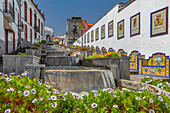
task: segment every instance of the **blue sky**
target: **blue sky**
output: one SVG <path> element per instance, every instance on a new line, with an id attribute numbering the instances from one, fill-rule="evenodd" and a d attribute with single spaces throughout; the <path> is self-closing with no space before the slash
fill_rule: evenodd
<path id="1" fill-rule="evenodd" d="M 35 3 L 39 5 L 37 6 L 45 13 L 45 17 L 46 21 L 45 20 L 45 25 L 50 27 L 53 28 L 54 32 L 55 32 L 55 36 L 61 35 L 61 36 L 65 34 L 66 32 L 66 19 L 70 18 L 73 16 L 81 16 L 83 20 L 89 21 L 88 22 L 89 24 L 93 24 L 95 23 L 106 13 L 115 5 L 118 3 L 125 3 L 129 1 L 130 0 L 34 0 Z"/>

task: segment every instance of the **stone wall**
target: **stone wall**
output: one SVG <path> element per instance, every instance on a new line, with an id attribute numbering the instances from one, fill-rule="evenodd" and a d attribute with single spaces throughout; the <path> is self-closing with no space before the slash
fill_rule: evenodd
<path id="1" fill-rule="evenodd" d="M 34 55 L 40 57 L 41 57 L 41 50 L 39 49 L 26 49 L 26 55 Z"/>
<path id="2" fill-rule="evenodd" d="M 34 45 L 30 42 L 26 40 L 21 38 L 21 46 L 22 48 L 29 47 L 33 46 Z"/>
<path id="3" fill-rule="evenodd" d="M 138 91 L 143 89 L 148 90 L 152 92 L 157 93 L 170 97 L 170 95 L 168 94 L 169 93 L 155 86 L 148 84 L 138 82 L 134 81 L 125 80 L 121 79 L 118 83 L 118 86 L 132 89 L 133 90 Z"/>
<path id="4" fill-rule="evenodd" d="M 5 52 L 5 42 L 4 41 L 0 39 L 0 56 L 4 54 Z"/>
<path id="5" fill-rule="evenodd" d="M 129 80 L 130 78 L 130 58 L 128 57 L 109 57 L 107 58 L 103 58 L 87 59 L 82 61 L 82 65 L 84 66 L 91 67 L 107 67 L 111 69 L 115 69 L 116 67 L 116 75 L 114 74 L 115 72 L 113 72 L 113 74 L 116 80 L 122 79 L 126 79 Z"/>
<path id="6" fill-rule="evenodd" d="M 46 70 L 45 73 L 45 82 L 52 82 L 56 83 L 56 87 L 65 92 L 66 91 L 80 92 L 84 91 L 86 92 L 92 90 L 99 90 L 105 88 L 116 88 L 114 80 L 114 76 L 113 78 L 112 73 L 110 70 L 102 70 L 92 69 L 82 70 L 78 69 L 80 70 Z"/>
<path id="7" fill-rule="evenodd" d="M 78 57 L 68 56 L 48 56 L 45 58 L 45 62 L 46 66 L 77 66 L 77 65 L 79 62 L 79 58 Z"/>
<path id="8" fill-rule="evenodd" d="M 24 72 L 25 70 L 26 64 L 39 64 L 40 60 L 40 58 L 35 56 L 29 55 L 3 55 L 3 73 L 9 74 L 7 73 L 15 72 L 16 74 L 20 74 Z"/>
<path id="9" fill-rule="evenodd" d="M 33 64 L 26 64 L 26 68 L 25 68 L 28 73 L 28 77 L 31 79 L 35 78 L 44 80 L 44 79 L 45 65 L 43 64 L 37 64 L 39 65 L 35 64 L 37 65 Z"/>

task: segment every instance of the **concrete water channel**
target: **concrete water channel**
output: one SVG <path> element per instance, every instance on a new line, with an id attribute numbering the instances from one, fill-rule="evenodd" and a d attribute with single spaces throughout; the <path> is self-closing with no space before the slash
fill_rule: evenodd
<path id="1" fill-rule="evenodd" d="M 28 51 L 35 51 L 33 52 L 27 52 L 28 55 L 22 56 L 3 55 L 3 62 L 6 64 L 3 64 L 3 71 L 7 73 L 12 71 L 14 72 L 18 72 L 15 74 L 20 74 L 25 70 L 29 72 L 29 75 L 28 75 L 31 79 L 36 78 L 41 79 L 45 82 L 49 82 L 54 83 L 56 87 L 65 92 L 66 91 L 80 92 L 84 91 L 87 92 L 91 90 L 97 90 L 105 88 L 116 88 L 117 84 L 118 83 L 120 79 L 124 79 L 129 80 L 130 78 L 130 61 L 129 57 L 119 58 L 109 58 L 81 60 L 81 64 L 80 62 L 80 58 L 75 56 L 69 56 L 69 54 L 55 45 L 51 40 L 44 45 L 40 51 L 41 52 L 38 52 L 33 49 L 27 50 Z M 14 66 L 10 65 L 12 64 L 16 64 Z M 20 64 L 18 68 L 18 63 Z M 34 56 L 32 55 L 36 55 L 36 57 Z"/>

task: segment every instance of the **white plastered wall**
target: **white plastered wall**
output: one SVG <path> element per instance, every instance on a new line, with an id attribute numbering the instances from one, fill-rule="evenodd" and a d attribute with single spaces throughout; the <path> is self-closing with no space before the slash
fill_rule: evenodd
<path id="1" fill-rule="evenodd" d="M 122 49 L 129 54 L 134 50 L 136 50 L 145 55 L 146 57 L 147 58 L 153 54 L 157 52 L 167 53 L 165 54 L 169 56 L 170 56 L 170 12 L 170 6 L 170 0 L 137 0 L 135 1 L 120 12 L 118 14 L 118 4 L 102 18 L 91 28 L 85 33 L 86 35 L 89 31 L 91 35 L 91 30 L 94 30 L 94 40 L 95 38 L 95 29 L 99 27 L 99 39 L 98 41 L 94 41 L 89 43 L 84 44 L 82 44 L 88 46 L 89 44 L 91 48 L 92 44 L 94 47 L 99 46 L 100 48 L 104 47 L 108 50 L 111 46 L 114 50 L 119 51 L 117 50 Z M 150 14 L 165 7 L 168 7 L 168 34 L 154 37 L 150 37 Z M 130 36 L 130 17 L 138 13 L 140 12 L 141 28 L 140 26 L 141 33 L 138 35 L 131 37 Z M 124 38 L 123 38 L 119 40 L 117 38 L 117 23 L 124 19 L 125 30 L 124 34 Z M 114 34 L 112 37 L 108 38 L 108 23 L 113 20 L 114 22 Z M 105 39 L 101 40 L 101 28 L 105 23 Z M 77 42 L 73 44 L 76 45 L 82 45 Z M 81 36 L 79 40 L 80 42 L 81 40 Z"/>

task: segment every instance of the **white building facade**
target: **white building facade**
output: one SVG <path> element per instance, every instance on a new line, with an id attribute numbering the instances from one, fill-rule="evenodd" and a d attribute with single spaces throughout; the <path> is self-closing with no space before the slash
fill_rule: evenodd
<path id="1" fill-rule="evenodd" d="M 44 39 L 44 25 L 45 21 L 44 16 L 34 3 L 33 0 L 0 0 L 0 55 L 9 53 L 18 48 L 16 47 L 24 47 L 31 46 L 34 41 L 37 40 L 42 41 L 40 40 Z M 35 20 L 34 18 L 34 14 L 36 18 Z M 32 16 L 29 15 L 31 14 Z M 32 9 L 32 13 L 31 11 Z"/>
<path id="2" fill-rule="evenodd" d="M 21 15 L 21 19 L 23 22 L 24 28 L 24 32 L 22 32 L 21 37 L 21 38 L 26 40 L 32 43 L 37 42 L 41 42 L 41 40 L 45 40 L 44 31 L 44 27 L 45 21 L 44 14 L 42 14 L 40 9 L 38 9 L 38 5 L 33 2 L 33 0 L 22 0 L 22 4 L 21 11 L 22 9 Z"/>
<path id="3" fill-rule="evenodd" d="M 170 0 L 130 0 L 129 2 L 125 4 L 123 3 L 119 3 L 116 5 L 99 20 L 82 36 L 73 44 L 76 45 L 94 47 L 94 48 L 99 47 L 101 51 L 102 47 L 106 49 L 107 51 L 112 48 L 113 49 L 117 52 L 118 50 L 123 49 L 126 53 L 127 51 L 128 56 L 130 55 L 132 51 L 136 50 L 145 55 L 146 59 L 147 58 L 153 54 L 159 52 L 166 53 L 166 55 L 170 56 L 170 14 L 169 12 Z"/>
<path id="4" fill-rule="evenodd" d="M 3 53 L 13 52 L 11 51 L 15 50 L 18 40 L 20 29 L 20 22 L 21 24 L 20 17 L 20 13 L 21 15 L 20 11 L 21 1 L 19 0 L 1 0 L 0 3 L 0 55 L 5 54 Z"/>
<path id="5" fill-rule="evenodd" d="M 45 28 L 45 34 L 46 40 L 49 35 L 51 37 L 54 38 L 54 32 L 52 28 L 45 26 L 44 30 Z"/>

